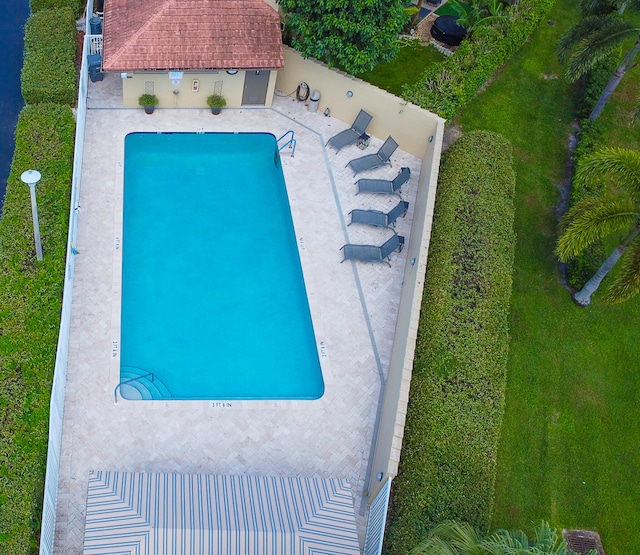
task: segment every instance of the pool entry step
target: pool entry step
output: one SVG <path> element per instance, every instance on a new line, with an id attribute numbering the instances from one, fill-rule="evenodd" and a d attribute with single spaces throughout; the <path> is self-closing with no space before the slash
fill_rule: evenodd
<path id="1" fill-rule="evenodd" d="M 114 399 L 117 404 L 118 392 L 123 399 L 132 400 L 156 400 L 173 398 L 167 387 L 151 372 L 147 372 L 139 368 L 126 366 L 122 366 L 120 373 L 121 380 L 114 390 Z"/>

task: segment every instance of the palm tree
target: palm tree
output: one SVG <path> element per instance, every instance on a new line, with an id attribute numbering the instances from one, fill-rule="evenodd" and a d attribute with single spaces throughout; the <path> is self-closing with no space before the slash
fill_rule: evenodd
<path id="1" fill-rule="evenodd" d="M 451 521 L 447 521 L 438 525 L 431 530 L 427 539 L 410 551 L 408 555 L 574 555 L 574 552 L 567 548 L 565 541 L 559 537 L 557 531 L 551 528 L 547 522 L 543 522 L 535 528 L 534 537 L 529 539 L 523 531 L 514 531 L 500 530 L 484 538 L 470 524 Z"/>
<path id="2" fill-rule="evenodd" d="M 614 187 L 616 193 L 594 198 L 585 198 L 568 211 L 563 220 L 563 231 L 558 241 L 556 253 L 562 261 L 575 257 L 590 245 L 614 234 L 624 236 L 616 248 L 590 280 L 573 297 L 576 303 L 582 306 L 588 306 L 592 295 L 598 288 L 601 282 L 622 256 L 626 254 L 619 272 L 612 281 L 604 298 L 608 302 L 615 303 L 627 300 L 640 292 L 640 241 L 636 240 L 640 232 L 640 152 L 619 148 L 606 148 L 586 157 L 578 167 L 575 178 L 578 183 L 586 183 L 593 180 L 608 179 L 608 183 Z"/>
<path id="3" fill-rule="evenodd" d="M 590 122 L 597 118 L 622 79 L 634 65 L 634 61 L 640 50 L 640 29 L 625 20 L 623 16 L 627 8 L 640 9 L 640 0 L 582 0 L 581 5 L 586 17 L 573 26 L 561 37 L 558 47 L 558 55 L 561 62 L 566 65 L 566 76 L 571 81 L 575 81 L 626 45 L 633 39 L 633 45 L 627 51 L 605 87 L 589 118 Z"/>

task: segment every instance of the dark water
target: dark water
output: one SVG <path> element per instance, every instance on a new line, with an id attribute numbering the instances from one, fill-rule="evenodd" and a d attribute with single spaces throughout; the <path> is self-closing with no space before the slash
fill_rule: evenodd
<path id="1" fill-rule="evenodd" d="M 23 59 L 23 45 L 24 25 L 29 14 L 29 0 L 0 0 L 0 200 L 4 200 L 6 185 L 14 150 L 14 132 L 19 113 L 24 104 L 21 93 L 20 76 Z"/>

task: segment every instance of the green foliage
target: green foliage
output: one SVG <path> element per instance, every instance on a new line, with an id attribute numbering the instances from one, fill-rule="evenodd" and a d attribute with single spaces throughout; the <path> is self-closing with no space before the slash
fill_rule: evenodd
<path id="1" fill-rule="evenodd" d="M 34 553 L 38 538 L 47 447 L 50 386 L 54 367 L 59 327 L 66 249 L 75 124 L 70 107 L 49 104 L 40 104 L 22 109 L 16 129 L 16 147 L 9 177 L 0 228 L 0 387 L 0 554 L 12 555 Z M 43 176 L 36 188 L 44 259 L 37 263 L 35 253 L 29 189 L 19 178 L 26 169 L 37 169 Z"/>
<path id="2" fill-rule="evenodd" d="M 77 93 L 77 80 L 75 64 L 76 40 L 76 31 L 73 10 L 69 8 L 41 10 L 29 17 L 25 29 L 25 52 L 21 78 L 22 94 L 27 104 L 50 103 L 48 102 L 70 105 L 75 105 Z"/>
<path id="3" fill-rule="evenodd" d="M 152 94 L 145 93 L 140 96 L 138 100 L 140 107 L 154 107 L 158 105 L 159 101 L 158 97 L 156 95 Z"/>
<path id="4" fill-rule="evenodd" d="M 441 166 L 428 266 L 399 474 L 394 482 L 395 490 L 386 537 L 386 553 L 396 555 L 417 544 L 434 524 L 446 519 L 461 519 L 485 531 L 489 524 L 495 476 L 496 453 L 503 409 L 508 343 L 508 318 L 511 290 L 515 236 L 513 231 L 515 174 L 512 168 L 512 150 L 509 141 L 494 133 L 474 132 L 463 136 L 447 151 Z"/>
<path id="5" fill-rule="evenodd" d="M 621 53 L 619 48 L 593 67 L 585 76 L 585 85 L 583 94 L 578 111 L 578 116 L 582 118 L 587 118 L 595 106 L 610 78 L 617 66 Z"/>
<path id="6" fill-rule="evenodd" d="M 624 20 L 620 14 L 615 13 L 604 16 L 590 16 L 583 19 L 567 31 L 561 38 L 558 45 L 558 55 L 560 60 L 566 67 L 566 76 L 571 81 L 575 81 L 602 62 L 619 52 L 622 47 L 631 39 L 638 40 L 639 30 L 633 24 Z"/>
<path id="7" fill-rule="evenodd" d="M 460 0 L 449 0 L 448 4 L 450 4 L 458 17 L 456 23 L 468 30 L 471 35 L 479 25 L 489 25 L 505 19 L 505 12 L 504 5 L 498 0 L 468 0 L 465 3 Z"/>
<path id="8" fill-rule="evenodd" d="M 222 108 L 226 106 L 226 102 L 225 98 L 216 94 L 214 94 L 207 97 L 207 106 L 213 109 L 218 109 Z"/>
<path id="9" fill-rule="evenodd" d="M 604 243 L 600 241 L 596 241 L 581 253 L 566 262 L 566 277 L 570 286 L 577 290 L 581 289 L 584 285 L 596 272 L 606 257 Z M 574 152 L 574 164 L 579 164 L 582 159 L 591 154 L 602 145 L 603 138 L 602 127 L 598 120 L 592 121 L 584 120 L 578 138 L 578 143 Z M 605 192 L 604 181 L 581 181 L 572 179 L 569 209 L 587 197 L 602 197 Z M 586 110 L 586 114 L 590 113 L 592 107 L 583 102 L 582 107 Z M 599 96 L 598 92 L 594 93 Z"/>
<path id="10" fill-rule="evenodd" d="M 482 25 L 477 28 L 470 39 L 463 42 L 453 55 L 440 64 L 430 67 L 423 75 L 419 82 L 405 87 L 403 97 L 408 100 L 447 119 L 451 119 L 481 88 L 500 67 L 516 53 L 546 16 L 555 0 L 522 0 L 504 10 L 505 17 L 490 25 Z"/>
<path id="11" fill-rule="evenodd" d="M 544 521 L 536 527 L 533 538 L 529 538 L 522 530 L 499 530 L 485 537 L 466 522 L 446 521 L 437 525 L 430 531 L 427 539 L 410 551 L 409 555 L 558 555 L 579 555 L 568 549 L 565 540 L 560 537 L 557 531 Z M 594 550 L 593 555 L 597 555 Z"/>
<path id="12" fill-rule="evenodd" d="M 390 0 L 383 2 L 372 0 L 318 0 L 311 2 L 304 0 L 279 0 L 280 11 L 285 14 L 287 32 L 291 33 L 291 45 L 306 58 L 311 57 L 324 61 L 331 67 L 335 66 L 353 74 L 371 70 L 379 61 L 389 61 L 396 55 L 398 47 L 396 40 L 407 21 L 408 15 L 405 11 L 404 0 Z"/>
<path id="13" fill-rule="evenodd" d="M 78 17 L 81 14 L 86 4 L 85 0 L 30 0 L 30 5 L 32 13 L 50 9 L 65 8 L 71 8 L 74 14 Z"/>
<path id="14" fill-rule="evenodd" d="M 621 262 L 621 270 L 613 278 L 604 300 L 610 302 L 620 302 L 628 300 L 640 291 L 640 241 L 636 240 L 640 226 L 640 152 L 628 149 L 603 148 L 580 160 L 574 179 L 575 183 L 581 185 L 585 193 L 579 202 L 575 203 L 563 218 L 562 231 L 558 240 L 556 252 L 562 261 L 575 257 L 588 247 L 612 236 L 617 240 L 622 235 L 627 235 L 623 242 L 628 248 Z M 599 191 L 602 182 L 609 188 L 606 195 L 593 194 L 592 190 Z"/>

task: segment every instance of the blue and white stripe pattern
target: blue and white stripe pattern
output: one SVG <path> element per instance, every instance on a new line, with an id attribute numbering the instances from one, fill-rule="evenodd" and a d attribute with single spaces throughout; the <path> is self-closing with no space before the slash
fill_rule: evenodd
<path id="1" fill-rule="evenodd" d="M 171 474 L 136 472 L 92 471 L 89 478 L 84 544 L 84 555 L 210 554 L 223 555 L 360 555 L 351 490 L 347 480 L 337 479 Z"/>

